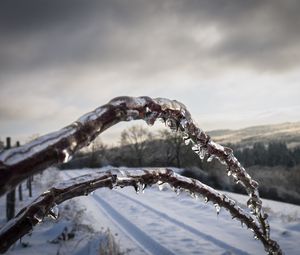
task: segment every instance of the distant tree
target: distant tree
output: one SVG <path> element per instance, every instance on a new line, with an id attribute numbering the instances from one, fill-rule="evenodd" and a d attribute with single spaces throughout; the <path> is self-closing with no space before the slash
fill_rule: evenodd
<path id="1" fill-rule="evenodd" d="M 90 146 L 90 151 L 89 155 L 90 159 L 89 167 L 93 168 L 101 166 L 105 160 L 107 148 L 107 144 L 106 146 L 100 139 L 97 139 L 93 141 Z"/>
<path id="2" fill-rule="evenodd" d="M 254 143 L 253 148 L 253 154 L 252 152 L 253 157 L 253 161 L 254 165 L 266 165 L 267 161 L 267 154 L 268 156 L 267 150 L 264 144 L 260 142 L 256 142 L 258 143 Z"/>
<path id="3" fill-rule="evenodd" d="M 295 162 L 293 158 L 292 154 L 288 149 L 285 143 L 279 142 L 270 142 L 268 146 L 268 156 L 269 154 L 268 162 L 270 166 L 283 165 L 291 167 L 291 166 L 295 165 Z"/>
<path id="4" fill-rule="evenodd" d="M 300 147 L 296 147 L 293 151 L 293 153 L 292 151 L 293 157 L 294 159 L 296 164 L 300 164 Z"/>
<path id="5" fill-rule="evenodd" d="M 146 152 L 147 145 L 149 141 L 153 140 L 153 136 L 151 132 L 139 125 L 136 125 L 122 131 L 121 136 L 121 146 L 127 147 L 130 151 L 132 157 L 135 158 L 136 164 L 138 166 L 143 166 Z"/>
<path id="6" fill-rule="evenodd" d="M 161 137 L 164 144 L 164 151 L 162 152 L 164 156 L 166 165 L 171 166 L 169 165 L 173 165 L 174 160 L 175 162 L 176 167 L 180 168 L 182 165 L 183 150 L 184 142 L 179 132 L 171 132 L 167 130 L 163 130 L 161 131 L 160 132 L 160 137 Z"/>

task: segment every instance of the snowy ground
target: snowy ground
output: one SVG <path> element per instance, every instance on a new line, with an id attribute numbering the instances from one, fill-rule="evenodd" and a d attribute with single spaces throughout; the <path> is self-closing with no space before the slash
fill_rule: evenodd
<path id="1" fill-rule="evenodd" d="M 160 192 L 158 188 L 154 187 L 145 190 L 145 192 L 137 195 L 133 188 L 127 188 L 114 190 L 106 189 L 101 189 L 88 196 L 74 199 L 75 207 L 86 210 L 80 216 L 80 225 L 91 227 L 89 231 L 82 230 L 83 239 L 85 234 L 88 241 L 82 241 L 80 245 L 75 245 L 78 240 L 72 243 L 69 248 L 61 249 L 59 254 L 98 254 L 97 249 L 93 249 L 105 229 L 109 228 L 119 243 L 122 251 L 127 254 L 261 254 L 265 254 L 264 250 L 259 241 L 254 240 L 252 232 L 243 227 L 236 221 L 232 220 L 228 212 L 222 209 L 218 216 L 210 203 L 206 204 L 200 199 L 194 199 L 183 193 L 178 196 L 172 191 L 167 189 Z M 278 241 L 286 254 L 299 254 L 298 245 L 300 238 L 300 207 L 268 200 L 263 201 L 270 216 L 271 234 L 272 238 Z M 56 236 L 66 224 L 71 224 L 66 220 L 55 224 L 48 222 L 39 226 L 34 231 L 31 237 L 27 237 L 28 242 L 32 243 L 31 247 L 21 249 L 18 245 L 7 254 L 41 254 L 40 246 L 47 250 L 47 254 L 57 254 L 57 246 L 45 241 L 44 245 L 38 243 Z M 71 170 L 60 172 L 60 179 L 66 179 L 83 174 L 90 170 Z M 239 201 L 245 201 L 247 197 L 240 195 L 229 193 L 231 197 Z M 35 238 L 42 239 L 38 242 L 33 242 L 34 233 L 40 233 Z"/>

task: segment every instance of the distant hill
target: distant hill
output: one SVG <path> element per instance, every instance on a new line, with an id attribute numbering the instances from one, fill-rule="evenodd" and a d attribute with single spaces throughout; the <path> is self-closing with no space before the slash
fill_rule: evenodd
<path id="1" fill-rule="evenodd" d="M 271 141 L 281 141 L 287 143 L 288 147 L 293 148 L 291 147 L 300 146 L 300 122 L 296 122 L 292 123 L 288 122 L 287 123 L 268 125 L 254 126 L 236 130 L 232 130 L 228 129 L 208 131 L 207 133 L 217 142 L 224 144 L 231 143 L 235 144 L 238 143 L 242 146 L 251 146 L 256 142 L 260 142 L 267 143 Z"/>

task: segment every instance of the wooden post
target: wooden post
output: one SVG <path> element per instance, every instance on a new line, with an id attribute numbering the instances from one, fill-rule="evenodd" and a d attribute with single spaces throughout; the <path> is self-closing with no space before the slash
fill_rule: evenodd
<path id="1" fill-rule="evenodd" d="M 22 183 L 20 183 L 18 187 L 18 193 L 19 201 L 22 201 L 23 200 L 22 187 Z M 16 143 L 16 147 L 20 147 L 20 143 L 18 140 Z"/>
<path id="2" fill-rule="evenodd" d="M 29 193 L 28 192 L 30 198 L 31 196 L 32 198 L 32 181 L 33 177 L 31 175 L 27 180 L 27 181 L 26 185 Z"/>
<path id="3" fill-rule="evenodd" d="M 7 193 L 6 198 L 6 214 L 7 222 L 15 216 L 15 189 L 14 189 Z M 12 138 L 8 137 L 6 139 L 6 149 L 10 149 L 11 147 L 11 139 Z"/>

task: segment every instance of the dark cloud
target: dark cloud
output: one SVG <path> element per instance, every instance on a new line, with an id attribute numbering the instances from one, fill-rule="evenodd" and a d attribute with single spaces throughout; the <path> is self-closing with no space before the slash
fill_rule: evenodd
<path id="1" fill-rule="evenodd" d="M 179 66 L 200 70 L 204 64 L 216 70 L 239 66 L 259 70 L 267 70 L 271 71 L 286 70 L 299 66 L 300 38 L 300 1 L 240 1 L 236 0 L 226 1 L 191 1 L 187 0 L 177 1 L 81 1 L 77 0 L 59 1 L 28 0 L 30 1 L 2 1 L 0 5 L 0 66 L 2 74 L 22 71 L 26 72 L 35 70 L 59 67 L 92 65 L 105 69 L 131 68 L 138 72 L 155 72 L 175 68 Z M 219 36 L 218 40 L 212 43 L 210 37 Z M 215 35 L 211 33 L 210 29 L 214 31 Z"/>

